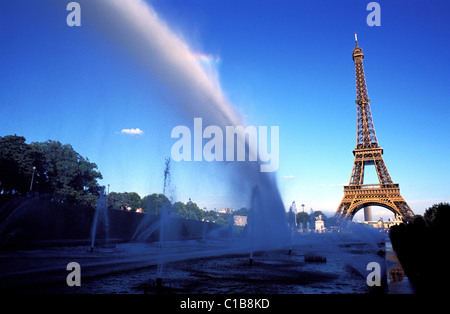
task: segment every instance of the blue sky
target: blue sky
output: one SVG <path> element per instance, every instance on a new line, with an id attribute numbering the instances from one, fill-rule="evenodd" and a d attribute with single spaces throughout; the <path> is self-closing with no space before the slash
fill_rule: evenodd
<path id="1" fill-rule="evenodd" d="M 280 163 L 276 176 L 281 195 L 286 206 L 292 202 L 333 214 L 343 196 L 342 185 L 348 183 L 353 162 L 352 150 L 356 147 L 356 115 L 354 66 L 351 56 L 354 45 L 353 33 L 357 32 L 360 46 L 365 54 L 364 65 L 375 128 L 380 146 L 384 148 L 384 159 L 393 181 L 400 184 L 402 195 L 417 214 L 437 202 L 450 201 L 449 114 L 448 98 L 450 61 L 448 57 L 450 30 L 448 1 L 378 1 L 381 8 L 381 26 L 369 27 L 366 22 L 368 1 L 354 0 L 333 1 L 213 0 L 156 0 L 147 2 L 172 32 L 182 39 L 216 77 L 225 96 L 251 126 L 280 126 Z M 146 69 L 127 45 L 120 45 L 123 38 L 133 39 L 135 35 L 113 20 L 104 4 L 92 6 L 81 0 L 81 27 L 67 27 L 67 1 L 47 0 L 27 1 L 19 0 L 0 2 L 0 59 L 2 63 L 0 81 L 0 136 L 15 134 L 25 136 L 27 142 L 53 140 L 69 143 L 81 154 L 97 164 L 104 177 L 101 183 L 116 192 L 137 191 L 141 196 L 162 191 L 164 162 L 175 140 L 170 137 L 171 129 L 178 125 L 192 126 L 193 122 L 175 102 L 176 95 Z M 219 162 L 172 162 L 170 197 L 185 202 L 190 198 L 207 209 L 245 206 L 249 196 L 241 193 L 236 177 Z M 144 132 L 139 135 L 124 134 L 120 130 L 137 128 Z M 153 55 L 145 55 L 146 63 L 152 65 Z M 108 25 L 106 31 L 97 25 Z"/>

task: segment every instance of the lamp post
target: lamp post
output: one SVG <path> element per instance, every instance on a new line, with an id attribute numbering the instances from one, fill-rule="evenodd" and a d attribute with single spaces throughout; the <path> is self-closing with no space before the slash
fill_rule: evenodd
<path id="1" fill-rule="evenodd" d="M 188 219 L 190 219 L 191 207 L 191 198 L 189 198 L 189 200 L 188 205 L 189 203 L 188 210 Z"/>
<path id="2" fill-rule="evenodd" d="M 32 178 L 30 186 L 30 193 L 32 190 L 33 183 L 34 179 L 34 176 L 36 168 L 37 167 L 33 166 Z"/>

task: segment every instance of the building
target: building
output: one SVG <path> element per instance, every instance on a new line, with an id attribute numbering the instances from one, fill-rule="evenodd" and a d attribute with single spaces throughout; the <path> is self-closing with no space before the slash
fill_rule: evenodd
<path id="1" fill-rule="evenodd" d="M 380 231 L 388 231 L 390 227 L 395 226 L 393 225 L 398 225 L 402 223 L 401 217 L 397 217 L 394 219 L 390 219 L 390 218 L 386 221 L 385 222 L 381 216 L 378 220 L 379 221 L 358 221 L 358 223 L 368 225 L 378 229 L 380 229 Z"/>
<path id="2" fill-rule="evenodd" d="M 222 208 L 222 209 L 218 211 L 218 213 L 225 214 L 229 214 L 233 212 L 234 212 L 234 210 L 230 208 Z"/>
<path id="3" fill-rule="evenodd" d="M 234 225 L 239 226 L 245 226 L 247 223 L 247 216 L 245 216 L 235 215 L 234 218 Z"/>

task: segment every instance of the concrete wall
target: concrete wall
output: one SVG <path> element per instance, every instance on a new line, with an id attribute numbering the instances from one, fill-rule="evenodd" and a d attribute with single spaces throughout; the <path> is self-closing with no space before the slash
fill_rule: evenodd
<path id="1" fill-rule="evenodd" d="M 0 248 L 29 244 L 35 246 L 44 245 L 89 243 L 92 224 L 95 212 L 95 208 L 84 206 L 53 202 L 48 200 L 21 198 L 23 197 L 10 197 L 0 194 Z M 142 220 L 146 217 L 147 226 L 159 220 L 159 216 L 116 210 L 108 209 L 108 239 L 116 241 L 130 241 Z M 202 239 L 204 234 L 220 227 L 216 224 L 178 218 L 169 217 L 165 231 L 165 240 L 196 239 Z M 149 236 L 147 241 L 159 241 L 159 228 Z M 100 231 L 99 239 L 103 237 Z M 99 224 L 99 229 L 103 227 Z"/>

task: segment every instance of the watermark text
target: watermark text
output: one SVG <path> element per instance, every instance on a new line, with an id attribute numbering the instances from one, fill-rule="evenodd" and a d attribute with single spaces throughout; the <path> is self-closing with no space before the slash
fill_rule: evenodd
<path id="1" fill-rule="evenodd" d="M 202 118 L 194 118 L 193 136 L 189 127 L 180 125 L 173 128 L 171 134 L 171 138 L 179 138 L 172 146 L 171 153 L 172 159 L 177 162 L 182 161 L 240 161 L 261 162 L 260 169 L 261 172 L 273 172 L 277 170 L 279 165 L 279 126 L 270 126 L 270 142 L 268 142 L 268 126 L 256 126 L 226 126 L 224 131 L 221 127 L 214 125 L 210 125 L 203 129 L 203 123 Z M 208 140 L 203 146 L 204 139 Z"/>

